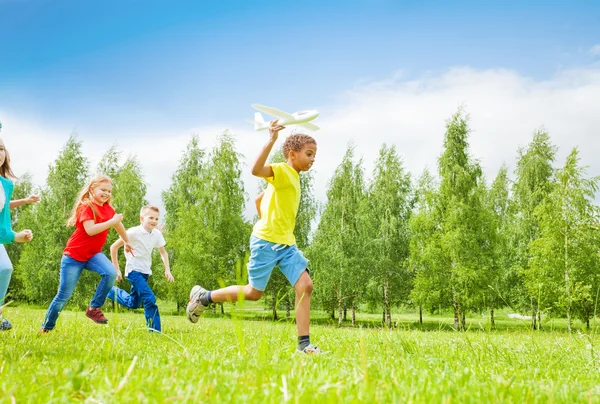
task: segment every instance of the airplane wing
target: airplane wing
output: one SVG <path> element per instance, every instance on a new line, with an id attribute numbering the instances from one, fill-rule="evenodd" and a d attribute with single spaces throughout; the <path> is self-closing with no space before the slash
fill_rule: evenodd
<path id="1" fill-rule="evenodd" d="M 251 104 L 252 107 L 257 110 L 264 113 L 280 118 L 282 118 L 290 120 L 295 120 L 294 116 L 293 115 L 275 108 L 265 106 L 258 104 Z"/>
<path id="2" fill-rule="evenodd" d="M 320 128 L 316 125 L 306 122 L 308 123 L 304 123 L 298 124 L 296 125 L 306 129 L 313 131 L 318 131 Z"/>

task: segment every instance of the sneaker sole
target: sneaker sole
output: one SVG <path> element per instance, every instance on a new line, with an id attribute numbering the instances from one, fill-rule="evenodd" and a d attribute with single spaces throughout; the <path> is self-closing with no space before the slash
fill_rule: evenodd
<path id="1" fill-rule="evenodd" d="M 196 324 L 199 320 L 200 315 L 206 307 L 199 302 L 199 297 L 203 289 L 200 285 L 196 285 L 191 289 L 190 296 L 190 300 L 186 308 L 186 314 L 189 321 Z"/>
<path id="2" fill-rule="evenodd" d="M 195 324 L 199 321 L 199 317 L 200 317 L 196 312 L 197 308 L 201 305 L 196 302 L 189 302 L 186 308 L 186 315 L 189 321 Z"/>

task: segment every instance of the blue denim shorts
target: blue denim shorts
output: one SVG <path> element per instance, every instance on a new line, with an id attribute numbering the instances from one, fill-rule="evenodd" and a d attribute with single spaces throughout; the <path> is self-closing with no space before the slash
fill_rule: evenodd
<path id="1" fill-rule="evenodd" d="M 278 264 L 281 271 L 293 287 L 305 270 L 307 270 L 308 261 L 296 245 L 289 246 L 282 244 L 277 244 L 260 239 L 251 235 L 250 242 L 250 251 L 251 253 L 247 267 L 249 284 L 255 289 L 260 291 L 264 291 L 274 267 Z"/>

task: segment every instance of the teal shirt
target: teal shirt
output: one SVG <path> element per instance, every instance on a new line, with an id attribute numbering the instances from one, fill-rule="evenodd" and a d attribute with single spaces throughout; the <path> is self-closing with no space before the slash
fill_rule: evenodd
<path id="1" fill-rule="evenodd" d="M 0 213 L 0 244 L 9 244 L 14 242 L 15 237 L 15 233 L 12 229 L 10 213 L 10 203 L 14 188 L 13 182 L 1 176 L 0 177 L 0 181 L 4 190 L 5 196 L 6 197 L 3 209 Z"/>

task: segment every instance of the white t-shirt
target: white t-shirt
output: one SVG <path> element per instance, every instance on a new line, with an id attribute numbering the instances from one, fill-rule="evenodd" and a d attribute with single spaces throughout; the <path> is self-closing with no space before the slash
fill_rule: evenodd
<path id="1" fill-rule="evenodd" d="M 163 247 L 166 243 L 162 234 L 159 230 L 154 229 L 150 232 L 144 229 L 142 225 L 134 227 L 127 230 L 127 234 L 131 245 L 134 249 L 133 256 L 129 253 L 125 253 L 126 260 L 125 277 L 132 271 L 134 271 L 150 275 L 152 274 L 151 268 L 152 262 L 152 249 Z"/>

